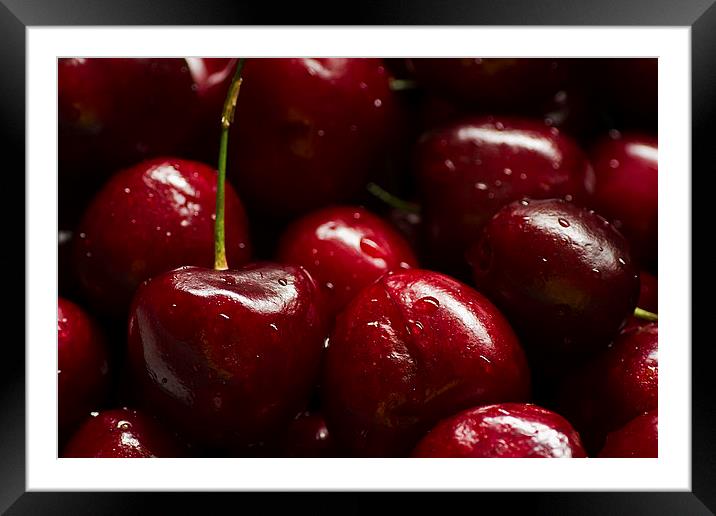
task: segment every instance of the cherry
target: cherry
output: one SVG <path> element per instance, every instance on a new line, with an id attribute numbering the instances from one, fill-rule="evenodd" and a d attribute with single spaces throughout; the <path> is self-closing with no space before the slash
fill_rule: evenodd
<path id="1" fill-rule="evenodd" d="M 462 103 L 486 107 L 491 110 L 529 106 L 547 99 L 563 85 L 567 77 L 568 63 L 562 59 L 513 59 L 491 58 L 435 59 L 410 59 L 410 65 L 417 80 L 427 88 L 449 99 Z"/>
<path id="2" fill-rule="evenodd" d="M 135 291 L 141 282 L 151 277 L 182 265 L 210 266 L 212 262 L 213 231 L 215 211 L 216 171 L 210 167 L 201 163 L 173 158 L 158 158 L 143 162 L 116 174 L 97 195 L 87 210 L 78 228 L 74 254 L 76 270 L 85 294 L 97 308 L 114 316 L 124 316 Z M 229 258 L 237 265 L 247 262 L 249 255 L 247 222 L 240 200 L 230 187 L 226 189 L 227 237 Z"/>
<path id="3" fill-rule="evenodd" d="M 62 440 L 75 426 L 103 403 L 108 393 L 109 381 L 108 354 L 105 340 L 97 324 L 79 306 L 66 299 L 58 298 L 58 410 L 59 430 Z"/>
<path id="4" fill-rule="evenodd" d="M 638 303 L 638 306 L 643 309 L 653 313 L 658 313 L 658 282 L 657 277 L 645 271 L 640 271 L 640 291 Z"/>
<path id="5" fill-rule="evenodd" d="M 586 457 L 579 435 L 563 417 L 551 411 L 532 404 L 504 403 L 469 409 L 442 421 L 422 439 L 413 452 L 413 457 L 514 458 L 581 458 Z"/>
<path id="6" fill-rule="evenodd" d="M 74 435 L 62 452 L 61 457 L 92 458 L 140 458 L 163 457 L 180 457 L 185 454 L 173 435 L 162 428 L 154 419 L 143 413 L 133 410 L 122 408 L 92 413 Z"/>
<path id="7" fill-rule="evenodd" d="M 658 320 L 658 281 L 656 277 L 644 271 L 640 271 L 640 290 L 639 299 L 637 304 L 638 310 L 636 310 L 634 315 L 630 316 L 622 332 L 632 328 L 647 325 Z M 639 310 L 645 310 L 648 314 L 638 313 Z"/>
<path id="8" fill-rule="evenodd" d="M 325 356 L 322 390 L 328 427 L 340 444 L 358 456 L 405 456 L 426 431 L 442 418 L 468 407 L 483 403 L 526 400 L 529 396 L 529 372 L 522 349 L 507 321 L 487 299 L 467 286 L 445 275 L 424 270 L 412 269 L 387 274 L 360 292 L 338 317 Z"/>
<path id="9" fill-rule="evenodd" d="M 606 438 L 606 444 L 599 454 L 599 457 L 648 458 L 658 458 L 658 414 L 656 410 L 636 417 L 621 428 L 608 434 Z"/>
<path id="10" fill-rule="evenodd" d="M 569 200 L 582 200 L 593 185 L 593 172 L 585 156 L 572 139 L 538 121 L 500 117 L 479 117 L 465 120 L 430 132 L 423 136 L 416 149 L 415 164 L 423 199 L 427 243 L 433 254 L 433 260 L 452 271 L 464 267 L 464 252 L 479 235 L 481 229 L 503 205 L 526 196 L 534 198 L 565 198 Z"/>
<path id="11" fill-rule="evenodd" d="M 481 237 L 469 251 L 476 287 L 498 305 L 513 323 L 526 344 L 537 354 L 566 353 L 582 354 L 606 347 L 634 311 L 639 293 L 639 277 L 630 256 L 626 241 L 613 226 L 595 213 L 558 199 L 522 200 L 509 204 L 499 211 L 485 227 Z"/>
<path id="12" fill-rule="evenodd" d="M 95 59 L 58 59 L 59 184 L 60 220 L 70 224 L 74 223 L 90 197 L 112 172 L 149 157 L 184 152 L 194 135 L 200 133 L 199 115 L 202 109 L 197 86 L 185 59 L 114 59 L 99 58 Z"/>
<path id="13" fill-rule="evenodd" d="M 326 425 L 324 418 L 320 413 L 310 412 L 301 412 L 289 425 L 279 446 L 280 456 L 289 457 L 336 457 L 338 452 L 336 445 Z"/>
<path id="14" fill-rule="evenodd" d="M 632 247 L 632 254 L 639 259 L 642 266 L 654 269 L 657 261 L 658 215 L 658 157 L 657 138 L 641 134 L 631 133 L 622 134 L 617 131 L 611 131 L 608 137 L 601 139 L 592 150 L 591 154 L 596 176 L 595 188 L 591 202 L 592 207 L 611 221 L 628 239 Z"/>
<path id="15" fill-rule="evenodd" d="M 129 323 L 129 361 L 141 396 L 152 410 L 167 419 L 180 431 L 204 445 L 239 449 L 259 444 L 287 423 L 306 403 L 316 378 L 325 336 L 324 320 L 320 307 L 318 288 L 308 273 L 300 267 L 286 265 L 254 264 L 238 270 L 216 270 L 193 267 L 183 267 L 153 278 L 140 287 L 132 306 Z"/>
<path id="16" fill-rule="evenodd" d="M 281 238 L 278 255 L 279 261 L 301 265 L 307 269 L 324 290 L 329 305 L 334 313 L 340 311 L 359 291 L 389 270 L 416 266 L 417 262 L 407 242 L 387 223 L 363 208 L 350 206 L 335 206 L 314 212 L 292 223 Z"/>
<path id="17" fill-rule="evenodd" d="M 300 213 L 350 198 L 360 191 L 373 167 L 386 149 L 393 133 L 395 110 L 388 74 L 379 59 L 252 59 L 247 62 L 237 110 L 236 134 L 229 161 L 231 178 L 251 208 L 273 218 Z"/>
<path id="18" fill-rule="evenodd" d="M 616 430 L 635 417 L 647 411 L 657 408 L 658 398 L 658 325 L 653 323 L 628 329 L 621 333 L 612 346 L 583 368 L 576 371 L 566 380 L 562 390 L 561 410 L 570 420 L 580 432 L 589 448 L 598 450 L 603 442 L 606 433 Z"/>

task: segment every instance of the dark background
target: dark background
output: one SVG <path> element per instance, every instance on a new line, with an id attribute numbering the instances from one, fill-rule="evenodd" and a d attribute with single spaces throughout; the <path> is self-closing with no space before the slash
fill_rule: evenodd
<path id="1" fill-rule="evenodd" d="M 233 512 L 272 513 L 286 503 L 291 513 L 330 514 L 357 514 L 388 509 L 388 494 L 253 494 L 25 493 L 24 325 L 19 323 L 32 308 L 25 306 L 25 266 L 25 145 L 25 26 L 40 25 L 271 25 L 293 24 L 376 25 L 390 24 L 435 25 L 629 25 L 692 26 L 693 177 L 702 182 L 714 173 L 716 118 L 716 9 L 712 0 L 602 0 L 564 0 L 441 1 L 348 2 L 275 4 L 268 2 L 158 0 L 0 0 L 0 121 L 0 148 L 2 152 L 3 245 L 0 260 L 3 275 L 2 346 L 0 370 L 0 511 L 12 506 L 7 514 L 141 514 L 153 512 L 178 514 L 211 513 L 223 505 Z M 422 493 L 403 494 L 398 501 L 401 513 L 435 504 L 437 510 L 520 512 L 524 514 L 712 514 L 716 507 L 716 409 L 713 374 L 714 346 L 707 340 L 693 338 L 693 464 L 692 493 L 614 493 L 452 494 L 432 497 Z M 702 212 L 714 202 L 693 200 L 693 231 L 704 236 L 696 240 L 703 244 L 714 231 L 707 225 L 714 218 Z M 706 302 L 692 302 L 695 321 L 705 318 Z M 707 255 L 692 252 L 694 266 Z M 706 290 L 706 277 L 699 279 L 697 292 Z M 693 189 L 694 194 L 709 195 L 708 187 Z M 686 169 L 667 173 L 688 174 Z M 688 346 L 688 342 L 668 344 Z"/>

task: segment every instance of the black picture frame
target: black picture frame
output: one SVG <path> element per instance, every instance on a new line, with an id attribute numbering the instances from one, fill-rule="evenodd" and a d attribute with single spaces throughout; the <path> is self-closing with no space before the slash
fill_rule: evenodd
<path id="1" fill-rule="evenodd" d="M 714 170 L 712 135 L 716 133 L 716 7 L 713 0 L 559 0 L 504 0 L 497 2 L 416 0 L 385 3 L 364 2 L 352 9 L 347 2 L 334 2 L 328 5 L 299 3 L 277 6 L 264 2 L 161 0 L 0 0 L 0 71 L 0 105 L 3 158 L 3 195 L 6 214 L 4 253 L 0 253 L 0 265 L 5 273 L 6 296 L 17 315 L 4 311 L 6 339 L 0 364 L 0 510 L 12 514 L 123 514 L 144 513 L 155 503 L 162 513 L 213 513 L 212 507 L 228 503 L 237 508 L 257 502 L 254 494 L 118 493 L 25 493 L 25 379 L 24 328 L 15 323 L 26 315 L 24 276 L 33 272 L 25 268 L 25 153 L 25 32 L 28 27 L 50 25 L 392 25 L 591 25 L 614 26 L 643 25 L 692 27 L 692 137 L 693 177 L 708 177 L 707 170 Z M 451 494 L 451 504 L 475 504 L 475 500 L 528 514 L 710 514 L 716 511 L 716 410 L 712 368 L 714 346 L 705 341 L 693 339 L 692 354 L 692 492 L 596 493 Z M 354 514 L 373 510 L 384 503 L 375 499 L 379 495 L 311 497 L 304 493 L 288 495 L 294 512 Z M 286 495 L 272 495 L 268 501 L 262 496 L 262 512 L 272 513 L 277 504 L 286 503 Z M 710 234 L 705 227 L 710 218 L 697 212 L 693 220 L 694 232 Z M 402 510 L 425 505 L 423 494 L 412 494 Z M 693 302 L 694 321 L 706 308 L 706 303 Z M 709 206 L 693 199 L 692 207 Z M 693 193 L 708 193 L 708 189 L 692 189 Z M 692 263 L 703 256 L 692 252 Z M 668 171 L 685 175 L 690 171 Z M 239 506 L 234 497 L 243 498 Z"/>

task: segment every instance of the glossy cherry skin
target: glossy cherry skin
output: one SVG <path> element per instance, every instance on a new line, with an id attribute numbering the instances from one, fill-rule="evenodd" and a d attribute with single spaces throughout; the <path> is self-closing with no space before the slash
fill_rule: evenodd
<path id="1" fill-rule="evenodd" d="M 59 297 L 58 304 L 58 409 L 59 430 L 62 437 L 69 432 L 92 411 L 98 409 L 107 397 L 109 384 L 108 352 L 105 339 L 97 325 L 84 310 L 72 302 Z"/>
<path id="2" fill-rule="evenodd" d="M 172 434 L 163 429 L 158 422 L 146 414 L 132 409 L 123 408 L 93 412 L 77 431 L 61 453 L 61 457 L 90 458 L 141 458 L 164 457 L 183 457 L 185 453 Z"/>
<path id="3" fill-rule="evenodd" d="M 527 400 L 530 392 L 529 370 L 520 344 L 506 320 L 488 300 L 469 287 L 443 274 L 417 269 L 411 269 L 385 275 L 361 292 L 338 317 L 325 356 L 322 390 L 328 427 L 339 443 L 352 453 L 361 456 L 406 456 L 423 434 L 441 419 L 465 408 L 485 403 Z"/>
<path id="4" fill-rule="evenodd" d="M 464 252 L 479 235 L 481 229 L 500 208 L 506 204 L 524 197 L 539 198 L 564 198 L 577 201 L 584 198 L 593 185 L 593 171 L 584 154 L 572 139 L 539 121 L 501 117 L 478 117 L 468 119 L 431 131 L 423 136 L 417 146 L 414 159 L 425 213 L 425 226 L 427 243 L 435 261 L 452 269 L 464 263 Z"/>
<path id="5" fill-rule="evenodd" d="M 636 417 L 621 428 L 608 434 L 604 448 L 599 452 L 599 457 L 605 458 L 609 457 L 632 458 L 658 458 L 658 414 L 656 410 Z"/>
<path id="6" fill-rule="evenodd" d="M 213 240 L 216 191 L 216 170 L 201 163 L 173 158 L 158 158 L 144 162 L 115 174 L 94 199 L 84 215 L 77 232 L 74 254 L 75 265 L 79 279 L 85 293 L 98 309 L 117 317 L 124 316 L 135 291 L 142 281 L 182 265 L 212 266 L 214 246 Z M 246 263 L 250 254 L 247 223 L 241 202 L 232 188 L 227 184 L 225 195 L 226 244 L 228 261 L 235 266 Z"/>
<path id="7" fill-rule="evenodd" d="M 312 412 L 301 412 L 289 425 L 278 447 L 280 456 L 285 457 L 334 457 L 339 456 L 336 444 L 326 425 L 324 418 L 320 413 Z"/>
<path id="8" fill-rule="evenodd" d="M 348 199 L 361 191 L 369 174 L 386 150 L 393 136 L 396 120 L 395 103 L 389 85 L 389 75 L 379 59 L 251 59 L 246 62 L 236 113 L 235 132 L 230 139 L 231 150 L 229 160 L 231 177 L 244 199 L 251 208 L 274 218 L 301 213 Z"/>
<path id="9" fill-rule="evenodd" d="M 485 107 L 491 110 L 530 106 L 547 99 L 564 84 L 568 74 L 568 65 L 566 60 L 558 59 L 524 59 L 484 58 L 429 59 L 410 59 L 410 66 L 420 84 L 440 95 L 463 104 L 471 104 Z"/>
<path id="10" fill-rule="evenodd" d="M 639 292 L 639 275 L 630 256 L 626 240 L 612 225 L 595 213 L 558 199 L 516 201 L 506 206 L 496 214 L 485 228 L 480 239 L 469 252 L 476 286 L 503 310 L 525 342 L 536 353 L 582 354 L 605 348 L 622 327 L 635 308 Z"/>
<path id="11" fill-rule="evenodd" d="M 600 140 L 591 151 L 591 155 L 596 177 L 595 188 L 590 204 L 596 211 L 611 221 L 629 239 L 632 249 L 632 254 L 639 259 L 642 266 L 654 270 L 657 262 L 658 216 L 658 150 L 656 137 L 640 134 L 622 134 L 613 130 L 608 136 Z"/>
<path id="12" fill-rule="evenodd" d="M 310 214 L 292 223 L 281 238 L 278 255 L 278 261 L 304 266 L 324 290 L 326 300 L 334 313 L 339 311 L 362 289 L 390 270 L 417 266 L 417 261 L 406 241 L 385 221 L 363 208 L 350 206 L 338 206 L 326 208 Z"/>
<path id="13" fill-rule="evenodd" d="M 171 422 L 176 429 L 202 445 L 235 450 L 247 449 L 268 440 L 305 406 L 316 380 L 326 332 L 318 288 L 306 270 L 296 266 L 268 264 L 252 264 L 241 269 L 220 271 L 195 267 L 183 267 L 153 278 L 139 289 L 133 303 L 129 323 L 129 363 L 141 396 L 154 412 Z"/>
<path id="14" fill-rule="evenodd" d="M 172 58 L 132 59 L 72 59 L 58 59 L 59 188 L 60 220 L 74 224 L 92 195 L 114 171 L 154 156 L 179 153 L 187 154 L 195 134 L 202 134 L 200 115 L 203 110 L 198 87 L 185 60 Z"/>
<path id="15" fill-rule="evenodd" d="M 597 450 L 601 447 L 606 433 L 616 430 L 635 417 L 658 406 L 658 325 L 653 323 L 636 327 L 626 329 L 605 352 L 567 379 L 562 389 L 561 411 L 579 430 L 590 450 Z"/>
<path id="16" fill-rule="evenodd" d="M 564 418 L 554 412 L 532 404 L 514 403 L 504 403 L 469 409 L 442 421 L 422 439 L 413 452 L 412 457 L 475 458 L 585 458 L 586 453 L 581 443 L 580 436 Z"/>

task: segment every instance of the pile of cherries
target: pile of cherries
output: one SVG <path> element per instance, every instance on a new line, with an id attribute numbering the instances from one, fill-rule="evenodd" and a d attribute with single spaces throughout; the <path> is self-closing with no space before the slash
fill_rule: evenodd
<path id="1" fill-rule="evenodd" d="M 61 457 L 353 457 L 657 457 L 657 214 L 656 59 L 246 59 L 180 59 L 59 59 L 59 163 L 58 444 Z M 226 144 L 227 185 L 218 182 L 220 140 Z M 239 94 L 233 121 L 226 119 L 229 91 Z"/>

